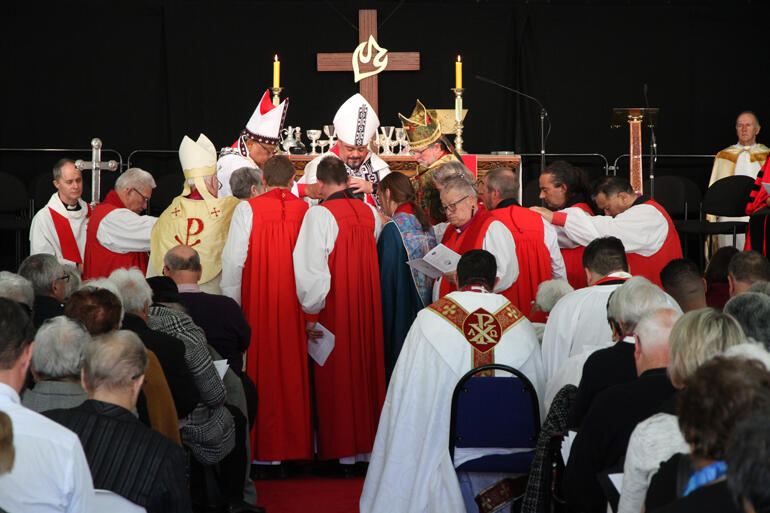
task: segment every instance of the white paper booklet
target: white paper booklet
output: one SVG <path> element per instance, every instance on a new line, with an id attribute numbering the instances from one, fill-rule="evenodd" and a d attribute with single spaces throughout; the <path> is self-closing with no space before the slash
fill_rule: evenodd
<path id="1" fill-rule="evenodd" d="M 223 379 L 229 365 L 228 364 L 226 359 L 221 359 L 223 360 L 214 360 L 213 363 L 217 371 L 220 378 L 221 379 Z"/>
<path id="2" fill-rule="evenodd" d="M 412 267 L 432 278 L 436 279 L 445 273 L 455 271 L 461 256 L 441 243 L 431 250 L 421 259 L 410 260 L 406 263 Z"/>
<path id="3" fill-rule="evenodd" d="M 315 341 L 308 339 L 308 353 L 318 365 L 323 366 L 335 345 L 335 335 L 332 333 L 320 323 L 316 323 L 316 329 L 322 332 L 323 336 Z"/>

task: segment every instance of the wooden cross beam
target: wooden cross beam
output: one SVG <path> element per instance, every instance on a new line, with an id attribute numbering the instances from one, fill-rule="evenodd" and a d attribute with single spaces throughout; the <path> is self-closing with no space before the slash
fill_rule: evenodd
<path id="1" fill-rule="evenodd" d="M 354 71 L 354 55 L 357 59 L 358 71 L 363 74 L 376 72 L 361 79 L 359 85 L 361 94 L 372 106 L 374 110 L 378 115 L 378 73 L 382 71 L 415 71 L 420 69 L 420 52 L 388 52 L 383 55 L 375 55 L 376 50 L 369 46 L 368 53 L 363 52 L 359 54 L 349 53 L 317 53 L 317 71 Z M 369 43 L 370 37 L 377 41 L 377 10 L 359 10 L 359 43 Z M 387 65 L 378 71 L 377 60 L 387 56 Z M 362 54 L 366 59 L 361 60 Z"/>

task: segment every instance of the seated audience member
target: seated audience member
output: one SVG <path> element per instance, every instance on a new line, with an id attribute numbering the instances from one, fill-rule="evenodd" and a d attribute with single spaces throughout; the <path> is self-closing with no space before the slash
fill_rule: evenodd
<path id="1" fill-rule="evenodd" d="M 65 302 L 70 298 L 73 293 L 81 287 L 82 282 L 81 275 L 76 266 L 71 264 L 64 264 L 62 265 L 64 273 L 69 277 L 66 279 L 65 296 Z"/>
<path id="2" fill-rule="evenodd" d="M 745 336 L 757 342 L 763 343 L 766 347 L 770 346 L 770 296 L 756 292 L 745 292 L 730 299 L 724 307 L 724 312 L 735 318 L 741 326 Z"/>
<path id="3" fill-rule="evenodd" d="M 574 288 L 565 280 L 548 280 L 541 283 L 538 287 L 537 293 L 528 318 L 533 324 L 538 335 L 538 338 L 541 342 L 546 322 L 550 313 L 558 302 L 565 296 L 575 291 Z"/>
<path id="4" fill-rule="evenodd" d="M 0 509 L 13 513 L 78 512 L 93 512 L 93 482 L 82 446 L 76 435 L 67 429 L 35 412 L 22 406 L 18 395 L 24 385 L 33 349 L 33 329 L 31 316 L 20 304 L 5 298 L 0 298 L 0 410 L 7 414 L 13 425 L 13 443 L 15 455 L 12 470 L 0 477 Z"/>
<path id="5" fill-rule="evenodd" d="M 35 388 L 23 391 L 22 404 L 29 409 L 40 412 L 56 408 L 71 408 L 79 405 L 88 398 L 80 383 L 81 355 L 85 346 L 91 339 L 83 324 L 63 316 L 58 316 L 44 322 L 35 335 L 35 342 L 31 360 L 31 369 L 35 382 Z"/>
<path id="6" fill-rule="evenodd" d="M 759 281 L 770 281 L 770 263 L 767 258 L 755 251 L 743 251 L 735 254 L 730 260 L 728 267 L 728 273 L 729 293 L 731 298 L 744 292 L 746 292 L 753 283 Z"/>
<path id="7" fill-rule="evenodd" d="M 115 285 L 103 278 L 88 282 L 70 298 L 65 307 L 65 315 L 70 318 L 80 320 L 86 327 L 92 337 L 110 332 L 119 328 L 123 318 L 124 311 Z M 144 385 L 137 409 L 140 419 L 155 430 L 181 445 L 176 407 L 165 375 L 156 355 L 152 351 L 148 351 L 147 381 Z"/>
<path id="8" fill-rule="evenodd" d="M 512 366 L 528 377 L 540 397 L 544 383 L 537 340 L 530 323 L 503 295 L 492 293 L 496 277 L 497 264 L 491 253 L 481 250 L 471 250 L 463 254 L 458 264 L 457 277 L 461 290 L 453 292 L 438 302 L 420 311 L 407 337 L 393 373 L 380 419 L 371 459 L 360 503 L 361 512 L 465 511 L 457 474 L 447 451 L 452 391 L 458 380 L 479 363 L 480 353 L 458 327 L 473 312 L 482 312 L 501 321 L 502 332 L 492 333 L 487 342 L 494 347 L 494 362 Z M 458 457 L 454 462 L 457 466 L 467 460 Z"/>
<path id="9" fill-rule="evenodd" d="M 727 484 L 735 502 L 741 506 L 744 513 L 770 512 L 770 489 L 767 485 L 770 481 L 770 431 L 768 427 L 770 423 L 770 409 L 765 408 L 757 412 L 753 412 L 734 429 L 728 444 L 726 463 L 728 468 L 727 473 Z"/>
<path id="10" fill-rule="evenodd" d="M 27 257 L 19 267 L 18 274 L 32 283 L 35 295 L 33 308 L 35 328 L 39 328 L 45 320 L 63 314 L 66 295 L 66 283 L 68 277 L 58 259 L 52 255 L 41 253 Z"/>
<path id="11" fill-rule="evenodd" d="M 15 451 L 13 443 L 13 424 L 9 416 L 4 412 L 0 411 L 0 476 L 6 474 L 12 470 L 15 457 Z"/>
<path id="12" fill-rule="evenodd" d="M 704 278 L 707 283 L 707 290 L 706 294 L 708 306 L 714 308 L 721 309 L 730 297 L 729 291 L 728 274 L 728 266 L 731 258 L 740 251 L 732 246 L 725 246 L 717 250 L 708 262 L 704 274 Z"/>
<path id="13" fill-rule="evenodd" d="M 612 343 L 612 331 L 607 321 L 607 301 L 610 294 L 630 278 L 625 251 L 621 241 L 614 237 L 606 237 L 593 240 L 585 249 L 583 255 L 583 264 L 588 286 L 568 294 L 559 301 L 551 312 L 543 334 L 542 352 L 544 369 L 548 380 L 553 378 L 562 365 L 571 357 L 596 348 L 606 347 Z"/>
<path id="14" fill-rule="evenodd" d="M 82 443 L 92 474 L 95 488 L 110 490 L 145 508 L 149 513 L 190 512 L 190 501 L 185 478 L 185 464 L 182 450 L 163 436 L 143 425 L 132 413 L 136 406 L 139 393 L 145 380 L 148 362 L 147 351 L 138 336 L 129 330 L 120 330 L 97 337 L 86 346 L 83 357 L 82 384 L 88 395 L 88 400 L 73 409 L 59 409 L 48 411 L 45 415 L 76 433 Z"/>
<path id="15" fill-rule="evenodd" d="M 681 315 L 680 311 L 669 307 L 653 310 L 638 321 L 634 331 L 634 358 L 638 378 L 625 383 L 610 387 L 598 394 L 585 415 L 579 431 L 573 443 L 564 474 L 563 486 L 569 511 L 582 512 L 594 512 L 606 510 L 606 500 L 596 475 L 618 465 L 625 455 L 629 438 L 636 425 L 641 421 L 660 411 L 661 404 L 676 392 L 665 371 L 669 363 L 669 334 L 675 322 Z"/>
<path id="16" fill-rule="evenodd" d="M 741 509 L 734 503 L 727 487 L 726 476 L 726 446 L 735 426 L 755 411 L 770 407 L 770 373 L 758 360 L 717 356 L 704 364 L 686 381 L 679 396 L 677 409 L 680 429 L 691 450 L 689 455 L 680 453 L 663 463 L 651 482 L 645 501 L 645 511 L 654 512 L 738 513 Z"/>
<path id="17" fill-rule="evenodd" d="M 257 168 L 243 167 L 234 171 L 230 177 L 230 187 L 232 191 L 232 195 L 241 200 L 246 200 L 258 196 L 264 192 L 263 174 L 261 170 Z"/>
<path id="18" fill-rule="evenodd" d="M 661 406 L 661 412 L 639 423 L 631 435 L 625 457 L 622 489 L 617 513 L 638 513 L 642 508 L 649 481 L 662 462 L 679 452 L 689 452 L 689 447 L 680 433 L 676 411 L 676 395 L 672 397 Z M 743 332 L 734 318 L 710 307 L 686 313 L 674 325 L 669 338 L 670 352 L 668 374 L 674 387 L 680 390 L 688 378 L 692 376 L 699 366 L 714 356 L 743 343 L 745 339 Z"/>
<path id="19" fill-rule="evenodd" d="M 17 274 L 6 271 L 0 271 L 0 297 L 4 297 L 12 300 L 27 306 L 31 312 L 34 304 L 34 291 L 31 282 L 25 278 Z"/>
<path id="20" fill-rule="evenodd" d="M 660 279 L 664 290 L 677 301 L 683 312 L 703 308 L 707 306 L 706 295 L 706 289 L 707 285 L 705 280 L 701 275 L 697 266 L 694 262 L 686 259 L 676 259 L 669 262 L 662 270 L 660 274 Z"/>
<path id="21" fill-rule="evenodd" d="M 200 396 L 190 371 L 185 364 L 185 347 L 182 341 L 158 331 L 150 329 L 147 325 L 148 312 L 152 299 L 152 291 L 142 273 L 137 269 L 126 269 L 118 268 L 111 273 L 109 279 L 119 290 L 121 302 L 125 311 L 122 327 L 136 333 L 148 349 L 153 351 L 160 362 L 169 385 L 179 418 L 186 418 L 200 401 Z"/>
<path id="22" fill-rule="evenodd" d="M 572 429 L 579 427 L 594 398 L 603 390 L 611 386 L 635 380 L 638 374 L 634 359 L 635 343 L 634 336 L 639 320 L 652 311 L 662 308 L 680 309 L 677 303 L 661 289 L 642 277 L 633 277 L 628 280 L 611 295 L 607 303 L 607 317 L 615 335 L 616 342 L 609 347 L 595 351 L 587 359 L 583 367 L 575 402 L 570 412 L 569 424 Z"/>
<path id="23" fill-rule="evenodd" d="M 756 292 L 764 294 L 770 296 L 770 281 L 759 281 L 753 283 L 748 290 L 750 292 Z"/>

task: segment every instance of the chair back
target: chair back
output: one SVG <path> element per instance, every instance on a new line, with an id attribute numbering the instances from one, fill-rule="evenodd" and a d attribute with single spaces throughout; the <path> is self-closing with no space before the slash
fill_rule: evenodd
<path id="1" fill-rule="evenodd" d="M 28 195 L 27 190 L 23 182 L 18 178 L 10 173 L 0 172 L 0 213 L 4 214 L 9 213 L 18 214 L 23 212 L 25 215 L 28 208 Z"/>
<path id="2" fill-rule="evenodd" d="M 146 513 L 146 509 L 109 490 L 95 489 L 94 511 L 114 513 Z"/>
<path id="3" fill-rule="evenodd" d="M 150 203 L 150 214 L 158 216 L 170 205 L 174 198 L 178 196 L 182 193 L 185 180 L 184 176 L 178 173 L 173 173 L 160 176 L 156 178 L 156 187 L 153 191 Z"/>
<path id="4" fill-rule="evenodd" d="M 751 177 L 745 176 L 730 176 L 721 179 L 712 184 L 706 192 L 704 196 L 702 206 L 704 214 L 708 214 L 720 216 L 739 217 L 745 216 L 745 210 L 754 181 Z"/>
<path id="5" fill-rule="evenodd" d="M 536 391 L 525 375 L 512 367 L 501 364 L 489 364 L 472 369 L 461 378 L 455 388 L 452 399 L 449 448 L 450 456 L 454 462 L 455 448 L 503 448 L 534 449 L 540 427 L 539 406 Z M 532 457 L 532 451 L 520 453 L 487 456 L 464 463 L 457 470 L 513 472 L 528 472 Z M 487 370 L 503 370 L 512 376 L 473 377 L 478 373 Z"/>

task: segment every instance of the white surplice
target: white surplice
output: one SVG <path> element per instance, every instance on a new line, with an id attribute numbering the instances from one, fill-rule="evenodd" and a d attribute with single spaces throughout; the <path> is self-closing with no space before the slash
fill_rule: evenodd
<path id="1" fill-rule="evenodd" d="M 550 256 L 552 274 L 551 275 L 551 279 L 567 280 L 567 274 L 565 264 L 560 249 L 557 232 L 554 226 L 543 219 L 544 231 L 544 243 L 549 252 Z"/>
<path id="2" fill-rule="evenodd" d="M 519 268 L 517 259 L 514 239 L 510 231 L 502 222 L 494 219 L 489 225 L 483 240 L 482 249 L 488 251 L 495 257 L 497 264 L 497 270 L 496 277 L 500 279 L 493 290 L 497 293 L 502 292 L 509 288 L 518 278 L 519 274 Z M 440 297 L 440 288 L 443 277 L 439 277 L 434 283 L 432 295 L 433 301 L 437 301 Z M 456 229 L 453 225 L 447 225 L 446 230 Z"/>
<path id="3" fill-rule="evenodd" d="M 243 167 L 248 167 L 254 169 L 258 169 L 256 163 L 249 157 L 243 156 L 233 148 L 224 148 L 220 156 L 217 161 L 217 177 L 221 186 L 216 197 L 221 198 L 233 195 L 230 185 L 230 179 L 234 171 Z"/>
<path id="4" fill-rule="evenodd" d="M 61 263 L 76 265 L 76 262 L 63 258 L 60 241 L 49 208 L 68 219 L 74 237 L 82 260 L 84 257 L 89 207 L 82 199 L 78 198 L 79 210 L 67 210 L 56 192 L 51 197 L 46 205 L 36 213 L 31 222 L 29 237 L 30 241 L 30 254 L 46 253 L 54 255 Z"/>
<path id="5" fill-rule="evenodd" d="M 328 264 L 328 258 L 334 248 L 339 229 L 336 219 L 330 210 L 320 205 L 309 208 L 303 220 L 293 254 L 293 261 L 298 298 L 305 312 L 311 314 L 318 314 L 325 307 L 325 300 L 331 285 L 331 275 Z M 382 222 L 376 208 L 364 202 L 370 209 L 375 220 L 374 236 L 377 240 L 382 229 Z"/>
<path id="6" fill-rule="evenodd" d="M 222 267 L 220 287 L 222 294 L 232 298 L 241 306 L 241 291 L 243 270 L 248 253 L 253 221 L 253 213 L 249 201 L 242 201 L 233 211 L 228 237 L 222 252 Z"/>
<path id="7" fill-rule="evenodd" d="M 346 171 L 350 177 L 362 178 L 368 181 L 378 183 L 390 173 L 389 166 L 385 161 L 375 154 L 369 151 L 367 155 L 360 166 L 354 169 L 345 164 Z M 316 175 L 317 167 L 321 160 L 329 156 L 341 158 L 332 152 L 328 151 L 308 162 L 304 169 L 302 177 L 298 180 L 297 184 L 302 185 L 313 184 L 317 182 Z M 373 205 L 377 204 L 375 200 L 377 195 L 366 194 L 367 203 Z M 319 200 L 312 199 L 307 197 L 300 197 L 312 206 L 318 204 Z M 299 197 L 298 189 L 295 185 L 291 192 Z"/>
<path id="8" fill-rule="evenodd" d="M 423 309 L 419 313 L 406 338 L 391 379 L 382 412 L 360 503 L 361 513 L 420 512 L 464 512 L 465 508 L 457 476 L 448 451 L 450 416 L 452 392 L 458 381 L 472 367 L 472 347 L 455 327 L 431 309 Z M 527 375 L 541 399 L 544 389 L 544 378 L 537 339 L 529 320 L 523 319 L 504 334 L 495 348 L 495 362 L 512 366 Z M 503 295 L 456 291 L 446 295 L 471 313 L 481 307 L 493 314 L 508 302 Z M 491 452 L 500 453 L 499 449 L 463 451 L 463 457 L 455 457 L 457 465 Z"/>
<path id="9" fill-rule="evenodd" d="M 137 214 L 127 208 L 116 208 L 103 217 L 97 229 L 97 239 L 102 246 L 111 251 L 123 254 L 133 252 L 150 252 L 151 231 L 158 218 L 153 216 Z"/>
<path id="10" fill-rule="evenodd" d="M 550 313 L 544 330 L 542 342 L 542 355 L 543 365 L 547 379 L 550 380 L 567 359 L 585 351 L 587 346 L 608 346 L 612 344 L 612 332 L 607 319 L 607 302 L 610 295 L 621 284 L 599 284 L 576 290 L 562 297 L 556 304 Z M 608 277 L 629 278 L 628 272 L 611 273 Z"/>

